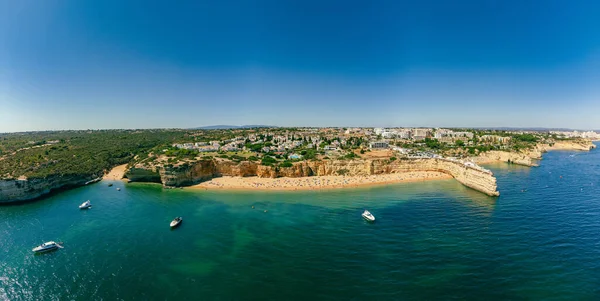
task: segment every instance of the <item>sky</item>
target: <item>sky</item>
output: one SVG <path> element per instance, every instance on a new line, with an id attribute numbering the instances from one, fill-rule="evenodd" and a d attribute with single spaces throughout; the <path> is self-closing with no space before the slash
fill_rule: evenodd
<path id="1" fill-rule="evenodd" d="M 257 124 L 283 126 L 550 127 L 600 130 L 600 1 L 431 0 L 415 1 L 331 1 L 327 0 L 175 1 L 0 0 L 0 132 L 70 129 L 138 128 L 185 128 L 219 124 Z"/>

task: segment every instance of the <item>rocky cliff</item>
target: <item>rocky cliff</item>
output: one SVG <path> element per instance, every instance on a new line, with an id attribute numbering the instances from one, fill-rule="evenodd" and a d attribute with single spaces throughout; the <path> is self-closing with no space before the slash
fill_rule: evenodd
<path id="1" fill-rule="evenodd" d="M 577 140 L 566 140 L 564 141 L 560 140 L 549 143 L 539 143 L 532 149 L 520 151 L 490 151 L 480 154 L 473 159 L 480 164 L 496 161 L 511 163 L 528 166 L 538 166 L 537 161 L 542 159 L 542 154 L 545 152 L 555 150 L 566 150 L 589 151 L 597 147 L 592 141 L 587 139 L 579 139 Z"/>
<path id="2" fill-rule="evenodd" d="M 94 175 L 68 175 L 70 176 L 53 175 L 45 178 L 27 179 L 10 179 L 0 180 L 0 203 L 7 203 L 32 200 L 38 198 L 47 194 L 54 190 L 64 189 L 65 188 L 81 186 L 101 176 L 101 174 L 96 174 Z"/>
<path id="3" fill-rule="evenodd" d="M 475 158 L 475 162 L 479 163 L 479 164 L 492 162 L 495 161 L 499 161 L 508 163 L 512 163 L 527 166 L 538 166 L 536 160 L 541 160 L 542 153 L 540 149 L 537 148 L 532 150 L 519 152 L 493 151 L 489 151 L 481 154 Z"/>
<path id="4" fill-rule="evenodd" d="M 557 150 L 572 150 L 585 151 L 589 151 L 597 147 L 591 140 L 585 139 L 581 139 L 579 140 L 565 140 L 567 141 L 559 140 L 552 142 L 554 143 L 539 145 L 539 147 L 544 151 Z"/>
<path id="5" fill-rule="evenodd" d="M 390 161 L 389 159 L 359 160 L 338 160 L 306 161 L 294 163 L 291 167 L 286 168 L 260 165 L 258 163 L 245 161 L 238 163 L 221 159 L 201 160 L 193 162 L 188 162 L 174 166 L 170 165 L 164 166 L 135 166 L 126 173 L 126 177 L 133 181 L 146 181 L 151 178 L 153 183 L 159 178 L 161 183 L 166 186 L 189 186 L 218 176 L 256 176 L 264 178 L 289 177 L 301 177 L 335 175 L 360 176 L 418 171 L 435 171 L 449 174 L 462 184 L 491 196 L 499 195 L 497 190 L 496 179 L 490 171 L 477 167 L 468 166 L 460 162 L 442 159 L 411 159 Z"/>

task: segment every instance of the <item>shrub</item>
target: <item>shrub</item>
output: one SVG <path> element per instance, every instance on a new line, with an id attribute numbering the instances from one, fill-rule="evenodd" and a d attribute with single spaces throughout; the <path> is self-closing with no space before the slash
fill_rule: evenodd
<path id="1" fill-rule="evenodd" d="M 277 162 L 278 161 L 274 158 L 269 156 L 264 156 L 261 161 L 262 165 L 270 166 Z"/>
<path id="2" fill-rule="evenodd" d="M 335 172 L 339 175 L 345 175 L 349 173 L 349 170 L 347 169 L 341 169 Z"/>
<path id="3" fill-rule="evenodd" d="M 291 167 L 293 166 L 292 162 L 288 161 L 284 161 L 284 162 L 280 164 L 280 167 Z"/>

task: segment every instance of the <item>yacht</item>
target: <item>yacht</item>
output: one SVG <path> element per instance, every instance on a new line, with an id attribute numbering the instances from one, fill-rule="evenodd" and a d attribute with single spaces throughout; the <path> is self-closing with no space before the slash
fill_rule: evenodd
<path id="1" fill-rule="evenodd" d="M 55 250 L 62 247 L 60 245 L 60 244 L 53 241 L 51 241 L 43 243 L 35 248 L 32 249 L 32 251 L 36 253 L 40 253 Z"/>
<path id="2" fill-rule="evenodd" d="M 375 217 L 367 210 L 365 210 L 362 214 L 362 216 L 365 220 L 369 222 L 373 222 L 375 221 Z"/>
<path id="3" fill-rule="evenodd" d="M 90 201 L 89 200 L 85 202 L 80 205 L 79 206 L 80 209 L 87 209 L 92 207 L 90 206 L 92 206 Z"/>
<path id="4" fill-rule="evenodd" d="M 176 227 L 180 225 L 182 221 L 182 217 L 176 217 L 172 222 L 171 220 L 170 227 L 172 228 Z"/>

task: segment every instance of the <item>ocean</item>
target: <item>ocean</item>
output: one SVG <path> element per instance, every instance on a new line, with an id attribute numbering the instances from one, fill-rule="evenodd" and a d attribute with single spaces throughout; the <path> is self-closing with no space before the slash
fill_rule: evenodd
<path id="1" fill-rule="evenodd" d="M 453 180 L 445 180 L 318 191 L 260 192 L 162 189 L 161 185 L 115 182 L 111 188 L 106 181 L 59 193 L 40 201 L 0 207 L 0 300 L 365 300 L 593 300 L 600 300 L 600 149 L 589 152 L 555 151 L 545 154 L 540 167 L 532 168 L 506 164 L 485 165 L 497 176 L 501 197 L 489 197 L 465 187 Z M 64 241 L 64 248 L 50 253 L 35 255 L 30 249 L 47 240 Z M 363 209 L 369 209 L 377 219 L 372 225 L 361 218 Z M 183 216 L 183 224 L 172 231 L 168 223 L 176 216 Z M 89 198 L 93 206 L 89 211 L 79 210 L 77 206 Z"/>

